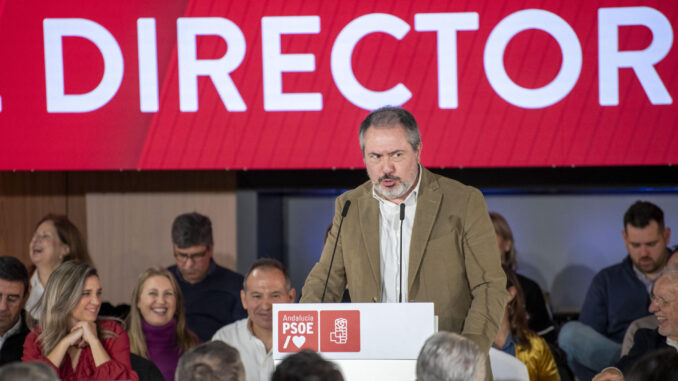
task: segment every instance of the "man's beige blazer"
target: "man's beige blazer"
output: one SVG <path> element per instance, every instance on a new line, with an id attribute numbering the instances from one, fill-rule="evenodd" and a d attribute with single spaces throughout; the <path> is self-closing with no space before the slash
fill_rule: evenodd
<path id="1" fill-rule="evenodd" d="M 435 174 L 422 167 L 422 178 L 419 191 L 411 240 L 408 278 L 409 302 L 434 302 L 435 313 L 439 318 L 439 329 L 460 333 L 476 342 L 483 351 L 487 353 L 503 316 L 507 296 L 505 275 L 501 267 L 495 233 L 481 192 L 474 188 Z M 353 302 L 380 302 L 380 283 L 379 204 L 372 194 L 372 183 L 368 181 L 357 188 L 343 194 L 336 199 L 333 224 L 319 261 L 312 269 L 303 287 L 301 302 L 320 302 L 341 217 L 341 212 L 347 199 L 351 201 L 351 206 L 344 220 L 330 277 L 325 302 L 339 302 L 347 285 Z"/>

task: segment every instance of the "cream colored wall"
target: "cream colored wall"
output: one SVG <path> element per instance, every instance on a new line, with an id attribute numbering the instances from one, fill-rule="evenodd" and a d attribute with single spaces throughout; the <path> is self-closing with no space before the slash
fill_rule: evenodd
<path id="1" fill-rule="evenodd" d="M 174 263 L 170 233 L 172 220 L 179 214 L 194 211 L 209 216 L 212 221 L 215 246 L 214 257 L 216 262 L 231 269 L 236 269 L 236 192 L 216 192 L 110 193 L 87 193 L 85 197 L 86 202 L 88 242 L 91 255 L 100 275 L 105 300 L 114 304 L 128 303 L 138 275 L 148 267 L 156 265 L 165 267 Z"/>

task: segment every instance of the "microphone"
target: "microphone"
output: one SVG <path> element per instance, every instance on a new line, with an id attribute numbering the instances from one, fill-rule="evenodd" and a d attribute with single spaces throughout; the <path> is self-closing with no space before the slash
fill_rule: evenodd
<path id="1" fill-rule="evenodd" d="M 341 218 L 338 230 L 333 249 L 330 263 L 327 276 L 322 295 L 321 299 L 321 303 L 323 303 L 326 292 L 331 271 L 337 247 L 344 218 L 345 218 L 348 212 L 351 202 L 349 199 L 345 203 L 341 213 Z"/>
<path id="2" fill-rule="evenodd" d="M 400 204 L 400 257 L 399 266 L 400 264 L 399 275 L 400 284 L 399 291 L 399 303 L 402 303 L 402 257 L 403 253 L 402 242 L 403 238 L 402 235 L 403 227 L 403 223 L 405 216 L 405 206 L 404 202 Z"/>

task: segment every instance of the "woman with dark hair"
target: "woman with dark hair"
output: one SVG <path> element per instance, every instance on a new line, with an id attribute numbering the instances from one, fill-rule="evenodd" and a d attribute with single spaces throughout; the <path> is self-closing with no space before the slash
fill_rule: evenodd
<path id="1" fill-rule="evenodd" d="M 137 355 L 150 360 L 157 365 L 166 381 L 174 380 L 175 371 L 180 357 L 185 352 L 198 344 L 198 338 L 187 328 L 184 310 L 184 304 L 181 291 L 175 279 L 168 270 L 158 267 L 148 269 L 139 276 L 137 284 L 132 295 L 128 334 L 129 332 L 131 352 Z"/>
<path id="2" fill-rule="evenodd" d="M 507 266 L 502 265 L 507 277 L 507 290 L 509 294 L 509 301 L 506 307 L 504 316 L 493 344 L 494 347 L 517 358 L 526 365 L 531 381 L 561 381 L 555 361 L 546 341 L 528 328 L 527 318 L 522 291 L 515 272 Z"/>
<path id="3" fill-rule="evenodd" d="M 525 307 L 528 314 L 528 324 L 530 329 L 546 339 L 548 341 L 555 344 L 557 340 L 557 332 L 546 305 L 542 290 L 538 284 L 533 280 L 520 274 L 515 273 L 523 291 L 525 302 Z M 517 252 L 515 248 L 513 233 L 507 221 L 503 216 L 496 212 L 490 212 L 490 217 L 494 227 L 501 256 L 501 262 L 506 265 L 514 271 L 517 269 Z"/>
<path id="4" fill-rule="evenodd" d="M 101 303 L 101 287 L 96 270 L 86 264 L 68 260 L 55 269 L 50 276 L 45 287 L 45 291 L 39 302 L 40 316 L 39 325 L 27 336 L 24 346 L 22 361 L 42 361 L 53 367 L 62 381 L 93 380 L 128 380 L 137 381 L 138 377 L 131 367 L 130 360 L 129 339 L 124 329 L 113 320 L 99 320 L 98 314 Z"/>
<path id="5" fill-rule="evenodd" d="M 86 243 L 77 227 L 64 215 L 48 214 L 37 223 L 33 236 L 29 244 L 29 254 L 33 267 L 30 281 L 31 289 L 25 308 L 37 320 L 40 316 L 39 309 L 35 308 L 44 291 L 44 287 L 51 273 L 63 262 L 69 260 L 76 260 L 92 266 L 92 262 L 88 252 Z"/>

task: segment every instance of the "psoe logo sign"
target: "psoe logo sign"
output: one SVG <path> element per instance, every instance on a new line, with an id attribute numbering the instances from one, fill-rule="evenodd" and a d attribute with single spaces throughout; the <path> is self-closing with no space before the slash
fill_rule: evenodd
<path id="1" fill-rule="evenodd" d="M 303 349 L 309 349 L 318 352 L 318 331 L 319 327 L 317 311 L 278 311 L 278 352 L 297 352 Z"/>
<path id="2" fill-rule="evenodd" d="M 320 312 L 320 317 L 321 327 L 320 348 L 321 352 L 360 352 L 360 311 L 356 310 L 337 310 L 335 311 L 328 310 Z"/>

